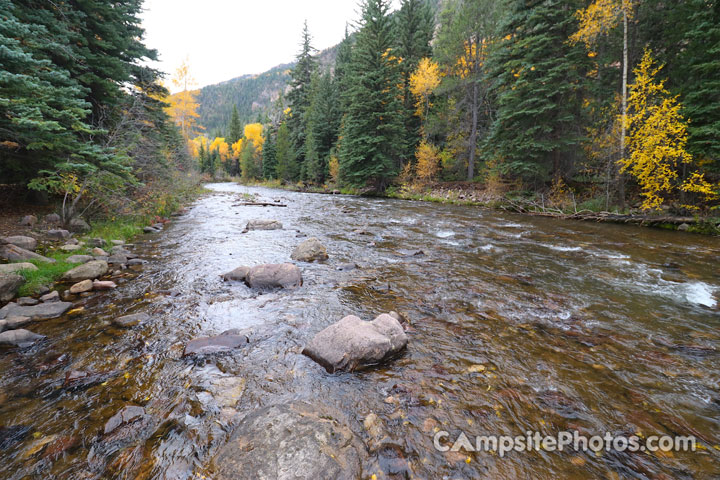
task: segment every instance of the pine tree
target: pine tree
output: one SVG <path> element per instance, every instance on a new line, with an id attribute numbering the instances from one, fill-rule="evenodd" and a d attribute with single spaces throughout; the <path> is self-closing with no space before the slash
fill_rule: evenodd
<path id="1" fill-rule="evenodd" d="M 508 24 L 503 28 L 507 34 L 490 59 L 498 102 L 497 118 L 493 125 L 491 134 L 486 144 L 499 159 L 503 173 L 519 176 L 527 181 L 546 181 L 550 174 L 568 172 L 574 161 L 573 154 L 582 139 L 581 94 L 584 87 L 588 58 L 582 46 L 572 45 L 566 40 L 578 29 L 575 14 L 580 5 L 577 1 L 543 0 L 515 0 Z"/>
<path id="2" fill-rule="evenodd" d="M 276 152 L 277 128 L 271 125 L 268 129 L 265 130 L 265 137 L 262 158 L 262 175 L 264 179 L 269 180 L 277 178 L 277 171 L 276 173 L 277 163 Z"/>
<path id="3" fill-rule="evenodd" d="M 339 96 L 336 83 L 328 71 L 323 74 L 323 75 L 316 77 L 312 103 L 308 111 L 307 138 L 307 155 L 306 159 L 307 169 L 307 179 L 317 184 L 321 184 L 325 182 L 329 174 L 328 165 L 330 153 L 337 141 L 340 123 Z"/>
<path id="4" fill-rule="evenodd" d="M 410 90 L 410 77 L 417 67 L 421 59 L 431 57 L 432 51 L 430 44 L 433 36 L 434 26 L 434 18 L 432 10 L 424 0 L 402 0 L 401 7 L 396 15 L 397 47 L 397 55 L 401 58 L 400 69 L 403 87 L 402 94 L 404 114 L 404 132 L 403 139 L 404 149 L 403 154 L 405 159 L 409 160 L 413 157 L 415 149 L 420 138 L 421 119 L 416 115 L 415 101 Z"/>
<path id="5" fill-rule="evenodd" d="M 345 35 L 338 48 L 335 64 L 335 82 L 340 93 L 339 100 L 339 109 L 342 115 L 346 112 L 346 101 L 347 95 L 344 93 L 349 90 L 352 80 L 350 68 L 352 57 L 353 38 L 349 35 L 347 26 L 346 25 Z"/>
<path id="6" fill-rule="evenodd" d="M 306 127 L 307 123 L 306 114 L 311 102 L 311 87 L 312 79 L 316 69 L 316 62 L 312 55 L 315 51 L 311 44 L 311 38 L 306 21 L 303 28 L 301 50 L 296 59 L 296 64 L 291 73 L 292 78 L 291 89 L 287 96 L 291 111 L 288 121 L 288 126 L 293 144 L 295 158 L 301 168 L 297 171 L 298 175 L 306 170 L 302 167 L 305 160 L 306 150 Z"/>
<path id="7" fill-rule="evenodd" d="M 227 142 L 231 145 L 238 141 L 243 135 L 242 129 L 237 108 L 234 104 L 230 122 L 228 126 Z"/>
<path id="8" fill-rule="evenodd" d="M 383 191 L 398 172 L 403 149 L 402 140 L 402 105 L 398 86 L 401 80 L 397 58 L 393 48 L 395 44 L 392 21 L 388 14 L 389 4 L 387 0 L 365 0 L 362 7 L 362 16 L 355 46 L 353 50 L 351 68 L 352 84 L 349 88 L 347 99 L 348 103 L 343 125 L 340 158 L 341 178 L 349 185 L 360 187 L 370 186 Z"/>
<path id="9" fill-rule="evenodd" d="M 287 122 L 283 122 L 278 129 L 275 145 L 276 153 L 276 174 L 278 179 L 289 182 L 294 181 L 299 177 L 298 166 L 295 157 L 295 152 L 292 143 Z"/>

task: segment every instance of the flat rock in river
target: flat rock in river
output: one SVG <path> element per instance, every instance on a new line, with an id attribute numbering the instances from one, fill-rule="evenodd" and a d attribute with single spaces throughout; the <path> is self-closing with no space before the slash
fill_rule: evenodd
<path id="1" fill-rule="evenodd" d="M 114 318 L 112 321 L 113 324 L 120 327 L 126 328 L 138 325 L 145 322 L 150 319 L 149 315 L 145 313 L 137 313 Z"/>
<path id="2" fill-rule="evenodd" d="M 281 264 L 266 264 L 252 267 L 247 274 L 245 281 L 249 287 L 258 289 L 293 288 L 298 287 L 302 285 L 302 275 L 299 268 L 295 265 L 291 263 L 285 263 Z"/>
<path id="3" fill-rule="evenodd" d="M 107 262 L 100 260 L 94 260 L 78 266 L 66 272 L 62 277 L 62 281 L 77 282 L 88 279 L 92 280 L 101 276 L 107 273 L 109 267 Z"/>
<path id="4" fill-rule="evenodd" d="M 103 433 L 108 434 L 112 432 L 122 425 L 128 424 L 141 419 L 146 415 L 144 407 L 130 405 L 123 408 L 106 422 Z"/>
<path id="5" fill-rule="evenodd" d="M 283 228 L 282 223 L 276 220 L 254 219 L 256 220 L 249 220 L 245 228 L 245 231 L 256 230 L 275 230 Z"/>
<path id="6" fill-rule="evenodd" d="M 16 316 L 21 317 L 28 317 L 34 320 L 39 320 L 59 317 L 72 307 L 72 303 L 68 302 L 49 302 L 31 306 L 20 306 L 15 303 L 9 303 L 0 309 L 0 319 L 3 319 Z"/>
<path id="7" fill-rule="evenodd" d="M 30 331 L 23 329 L 18 329 L 16 330 L 8 330 L 0 333 L 0 345 L 27 346 L 46 337 L 42 335 L 36 334 Z"/>
<path id="8" fill-rule="evenodd" d="M 243 419 L 230 439 L 220 450 L 212 462 L 213 479 L 224 480 L 251 478 L 258 480 L 295 480 L 302 478 L 317 480 L 355 480 L 361 478 L 365 451 L 358 439 L 349 427 L 346 418 L 338 411 L 322 405 L 318 401 L 313 405 L 297 401 L 292 403 L 274 405 L 254 410 Z"/>
<path id="9" fill-rule="evenodd" d="M 355 315 L 346 316 L 338 322 L 317 333 L 307 346 L 301 352 L 323 366 L 330 373 L 340 370 L 352 371 L 359 367 L 377 364 L 395 355 L 407 346 L 408 339 L 402 326 L 398 320 L 389 314 L 381 314 L 374 320 L 370 322 L 364 321 Z"/>
<path id="10" fill-rule="evenodd" d="M 250 341 L 246 335 L 226 334 L 222 334 L 217 336 L 199 338 L 189 341 L 184 350 L 184 356 L 201 355 L 207 355 L 228 352 L 247 344 Z"/>

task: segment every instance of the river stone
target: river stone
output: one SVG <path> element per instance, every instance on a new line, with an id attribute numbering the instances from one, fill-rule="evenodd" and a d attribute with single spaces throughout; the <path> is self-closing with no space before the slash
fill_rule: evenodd
<path id="1" fill-rule="evenodd" d="M 59 292 L 57 291 L 53 291 L 51 292 L 46 294 L 40 297 L 40 301 L 45 302 L 55 302 L 60 300 Z"/>
<path id="2" fill-rule="evenodd" d="M 276 220 L 255 219 L 248 221 L 244 231 L 257 230 L 275 230 L 283 228 L 282 224 Z"/>
<path id="3" fill-rule="evenodd" d="M 690 229 L 690 225 L 686 223 L 681 223 L 677 228 L 677 230 L 682 231 L 687 231 Z"/>
<path id="4" fill-rule="evenodd" d="M 68 238 L 65 242 L 66 245 L 84 245 L 84 242 L 80 242 L 78 239 L 74 238 Z"/>
<path id="5" fill-rule="evenodd" d="M 107 280 L 105 281 L 101 281 L 96 279 L 92 282 L 94 291 L 95 290 L 109 290 L 117 288 L 117 285 L 112 281 Z"/>
<path id="6" fill-rule="evenodd" d="M 328 259 L 327 251 L 324 245 L 316 237 L 311 237 L 298 245 L 293 251 L 291 255 L 291 258 L 296 261 L 308 262 L 323 261 Z"/>
<path id="7" fill-rule="evenodd" d="M 228 441 L 220 450 L 213 460 L 213 471 L 217 480 L 232 480 L 242 478 L 252 478 L 258 480 L 296 480 L 300 478 L 323 480 L 355 480 L 361 478 L 364 449 L 352 431 L 343 415 L 338 411 L 322 405 L 317 402 L 313 405 L 298 401 L 293 403 L 273 405 L 255 410 L 246 416 Z"/>
<path id="8" fill-rule="evenodd" d="M 68 227 L 70 231 L 75 232 L 85 232 L 91 229 L 90 225 L 81 218 L 73 218 L 69 223 Z"/>
<path id="9" fill-rule="evenodd" d="M 231 271 L 222 275 L 221 276 L 224 281 L 245 281 L 245 280 L 250 269 L 249 267 L 242 266 L 238 267 Z"/>
<path id="10" fill-rule="evenodd" d="M 252 288 L 263 289 L 286 288 L 294 288 L 302 285 L 302 275 L 299 268 L 295 265 L 290 263 L 285 263 L 281 264 L 267 264 L 251 267 L 245 279 L 248 286 Z"/>
<path id="11" fill-rule="evenodd" d="M 127 264 L 128 266 L 132 266 L 141 265 L 148 263 L 148 261 L 143 259 L 135 258 L 131 258 L 133 259 L 128 259 Z"/>
<path id="12" fill-rule="evenodd" d="M 159 230 L 151 226 L 147 226 L 143 228 L 143 232 L 146 233 L 158 233 L 159 231 Z"/>
<path id="13" fill-rule="evenodd" d="M 184 350 L 183 356 L 202 355 L 207 355 L 228 352 L 245 345 L 250 342 L 246 335 L 228 334 L 222 334 L 217 336 L 196 338 L 188 342 Z"/>
<path id="14" fill-rule="evenodd" d="M 106 422 L 104 429 L 104 434 L 109 434 L 121 426 L 141 419 L 146 415 L 144 407 L 130 405 L 123 408 Z"/>
<path id="15" fill-rule="evenodd" d="M 84 280 L 97 278 L 107 273 L 109 267 L 107 262 L 100 260 L 94 260 L 78 266 L 66 272 L 62 277 L 62 281 L 77 282 Z"/>
<path id="16" fill-rule="evenodd" d="M 93 290 L 93 284 L 92 280 L 87 279 L 79 282 L 71 286 L 69 290 L 71 294 L 77 294 L 87 292 Z"/>
<path id="17" fill-rule="evenodd" d="M 126 328 L 136 326 L 140 324 L 145 322 L 150 319 L 149 315 L 145 313 L 137 313 L 118 317 L 113 319 L 112 322 L 115 326 Z"/>
<path id="18" fill-rule="evenodd" d="M 33 320 L 40 320 L 58 317 L 67 311 L 73 304 L 69 302 L 49 302 L 31 306 L 20 306 L 15 303 L 9 303 L 0 309 L 0 319 L 3 319 L 15 316 L 20 316 L 29 317 Z"/>
<path id="19" fill-rule="evenodd" d="M 12 316 L 0 321 L 1 322 L 5 322 L 5 330 L 12 330 L 21 328 L 28 324 L 32 321 L 29 317 L 16 316 Z"/>
<path id="20" fill-rule="evenodd" d="M 335 270 L 342 271 L 348 271 L 353 270 L 357 268 L 359 268 L 357 264 L 353 263 L 345 263 L 338 265 Z"/>
<path id="21" fill-rule="evenodd" d="M 82 249 L 81 245 L 75 244 L 65 244 L 58 248 L 63 251 L 68 252 L 76 251 Z"/>
<path id="22" fill-rule="evenodd" d="M 111 255 L 124 255 L 126 256 L 131 254 L 131 252 L 125 248 L 125 246 L 120 245 L 118 246 L 113 246 L 110 251 Z"/>
<path id="23" fill-rule="evenodd" d="M 18 329 L 16 330 L 8 330 L 0 333 L 0 345 L 8 345 L 19 346 L 21 347 L 30 345 L 41 339 L 45 338 L 43 335 L 39 335 L 24 329 Z"/>
<path id="24" fill-rule="evenodd" d="M 35 215 L 27 215 L 23 217 L 22 217 L 19 223 L 22 226 L 28 226 L 32 227 L 36 224 L 38 219 Z"/>
<path id="25" fill-rule="evenodd" d="M 0 275 L 5 274 L 14 273 L 21 270 L 30 270 L 34 271 L 38 270 L 37 266 L 31 263 L 27 262 L 18 262 L 20 263 L 0 264 Z"/>
<path id="26" fill-rule="evenodd" d="M 11 244 L 8 244 L 0 246 L 0 257 L 7 258 L 9 262 L 14 262 L 30 260 L 36 260 L 44 262 L 53 263 L 57 262 L 54 259 L 48 258 L 31 251 L 22 248 Z"/>
<path id="27" fill-rule="evenodd" d="M 0 275 L 0 302 L 8 302 L 14 298 L 18 290 L 26 280 L 20 275 L 12 273 L 10 274 L 6 274 Z"/>
<path id="28" fill-rule="evenodd" d="M 105 240 L 102 238 L 97 237 L 95 238 L 91 238 L 87 240 L 87 245 L 90 247 L 103 247 L 105 244 Z"/>
<path id="29" fill-rule="evenodd" d="M 26 250 L 33 251 L 37 248 L 37 240 L 31 237 L 19 235 L 9 236 L 2 239 L 7 243 L 17 246 Z"/>
<path id="30" fill-rule="evenodd" d="M 70 233 L 68 230 L 60 229 L 52 229 L 47 232 L 48 236 L 52 238 L 59 239 L 66 239 L 70 237 Z"/>
<path id="31" fill-rule="evenodd" d="M 352 371 L 359 367 L 377 364 L 395 355 L 407 346 L 408 339 L 399 321 L 389 314 L 382 314 L 370 322 L 364 321 L 353 315 L 346 316 L 338 322 L 317 333 L 307 346 L 301 352 L 326 368 L 329 373 L 341 370 Z"/>
<path id="32" fill-rule="evenodd" d="M 30 297 L 21 297 L 16 299 L 16 303 L 21 306 L 29 306 L 36 305 L 41 302 L 37 299 Z"/>
<path id="33" fill-rule="evenodd" d="M 118 254 L 115 255 L 111 255 L 111 256 L 107 258 L 107 263 L 112 264 L 120 265 L 121 264 L 126 264 L 128 260 L 128 259 L 126 255 Z"/>
<path id="34" fill-rule="evenodd" d="M 91 254 L 94 256 L 107 256 L 109 255 L 106 251 L 101 248 L 96 246 L 91 250 Z"/>
<path id="35" fill-rule="evenodd" d="M 94 257 L 90 255 L 72 255 L 68 257 L 67 256 L 66 262 L 69 263 L 86 263 L 94 259 Z"/>

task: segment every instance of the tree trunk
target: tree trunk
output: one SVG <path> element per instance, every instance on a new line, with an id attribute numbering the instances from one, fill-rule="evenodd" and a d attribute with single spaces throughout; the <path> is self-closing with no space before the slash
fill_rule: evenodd
<path id="1" fill-rule="evenodd" d="M 620 156 L 621 160 L 625 158 L 626 126 L 627 108 L 627 85 L 628 63 L 628 21 L 625 0 L 623 0 L 623 62 L 622 85 L 622 98 L 621 121 L 621 133 Z M 623 174 L 619 171 L 618 176 L 618 188 L 621 208 L 625 208 L 625 187 Z"/>
<path id="2" fill-rule="evenodd" d="M 478 108 L 478 89 L 477 82 L 473 79 L 472 94 L 472 102 L 471 106 L 472 112 L 471 129 L 471 133 L 469 141 L 469 147 L 468 168 L 467 172 L 468 176 L 467 180 L 472 181 L 474 177 L 474 167 L 476 150 L 477 136 Z"/>

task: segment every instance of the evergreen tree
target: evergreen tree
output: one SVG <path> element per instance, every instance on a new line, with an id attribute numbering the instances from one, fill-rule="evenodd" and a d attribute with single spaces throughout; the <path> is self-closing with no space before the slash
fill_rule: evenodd
<path id="1" fill-rule="evenodd" d="M 237 142 L 243 135 L 242 126 L 240 122 L 237 108 L 234 104 L 230 122 L 228 127 L 227 142 L 231 145 Z"/>
<path id="2" fill-rule="evenodd" d="M 334 73 L 335 82 L 340 93 L 339 98 L 339 109 L 342 115 L 346 112 L 346 96 L 343 92 L 347 92 L 352 81 L 350 70 L 353 42 L 346 25 L 345 36 L 339 45 L 335 62 L 335 75 Z"/>
<path id="3" fill-rule="evenodd" d="M 275 145 L 276 169 L 276 174 L 278 179 L 289 182 L 296 180 L 299 173 L 291 138 L 287 122 L 283 122 L 278 129 Z"/>
<path id="4" fill-rule="evenodd" d="M 269 180 L 277 178 L 277 174 L 276 170 L 277 164 L 276 151 L 277 129 L 272 125 L 265 130 L 265 139 L 263 144 L 262 161 L 262 174 L 263 178 Z"/>
<path id="5" fill-rule="evenodd" d="M 528 181 L 546 181 L 551 173 L 570 173 L 582 138 L 581 98 L 585 82 L 588 58 L 582 46 L 570 44 L 566 39 L 578 29 L 575 14 L 581 2 L 553 0 L 515 0 L 512 4 L 511 16 L 504 30 L 506 36 L 490 59 L 498 103 L 497 117 L 486 145 L 492 150 L 501 163 L 502 173 L 517 175 Z"/>
<path id="6" fill-rule="evenodd" d="M 431 42 L 434 29 L 434 18 L 432 10 L 424 0 L 402 0 L 401 7 L 396 15 L 397 43 L 397 55 L 402 59 L 400 66 L 403 89 L 402 94 L 404 114 L 404 158 L 408 160 L 414 156 L 414 152 L 420 137 L 421 120 L 416 114 L 415 102 L 410 90 L 410 78 L 422 58 L 429 58 L 432 54 Z"/>
<path id="7" fill-rule="evenodd" d="M 369 186 L 382 191 L 398 172 L 402 153 L 402 106 L 398 86 L 401 80 L 396 53 L 392 50 L 395 43 L 392 20 L 388 15 L 389 5 L 388 0 L 365 0 L 362 7 L 362 16 L 356 42 L 353 51 L 350 71 L 353 81 L 347 95 L 347 111 L 344 118 L 340 157 L 341 178 L 348 184 L 355 186 Z"/>
<path id="8" fill-rule="evenodd" d="M 306 114 L 311 102 L 311 85 L 313 76 L 316 69 L 316 62 L 312 55 L 315 51 L 311 44 L 311 38 L 306 21 L 304 25 L 300 52 L 296 58 L 296 64 L 291 73 L 292 80 L 291 89 L 287 96 L 291 110 L 290 116 L 287 121 L 293 145 L 295 159 L 301 167 L 295 174 L 298 175 L 306 170 L 302 166 L 305 160 L 306 151 L 306 127 L 307 123 Z"/>
<path id="9" fill-rule="evenodd" d="M 337 140 L 340 123 L 339 96 L 336 83 L 329 72 L 325 72 L 322 76 L 317 76 L 314 82 L 313 97 L 308 113 L 307 136 L 307 150 L 306 163 L 307 167 L 306 178 L 314 183 L 321 184 L 325 182 L 328 176 L 328 165 L 330 153 Z"/>

